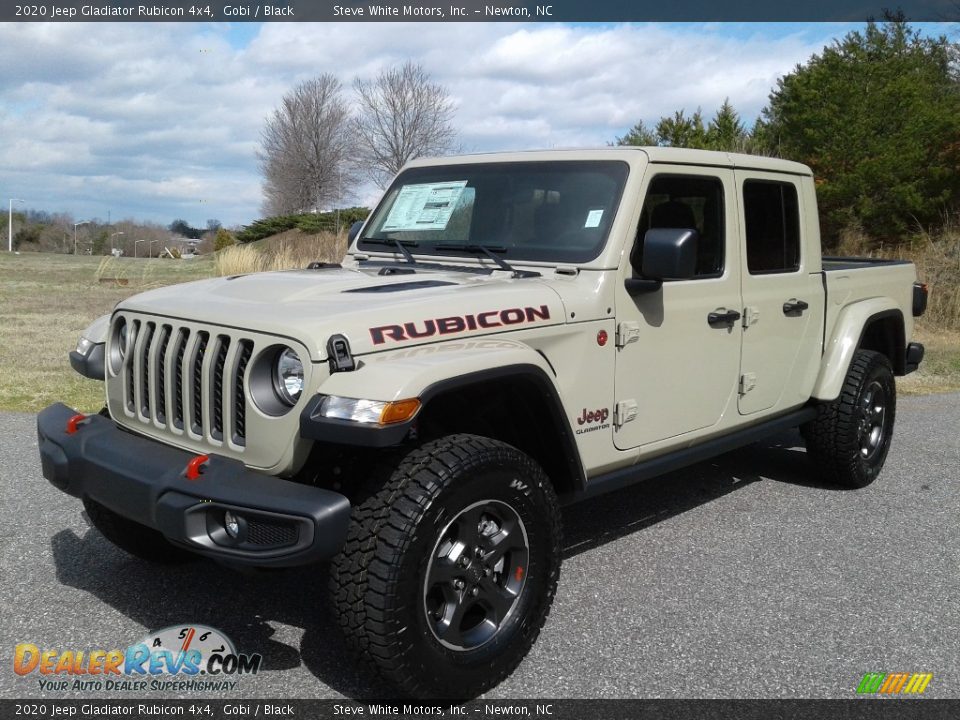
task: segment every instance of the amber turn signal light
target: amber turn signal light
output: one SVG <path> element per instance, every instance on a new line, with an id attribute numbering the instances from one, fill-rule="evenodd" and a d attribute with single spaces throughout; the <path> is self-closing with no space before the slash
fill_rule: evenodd
<path id="1" fill-rule="evenodd" d="M 421 404 L 419 399 L 415 398 L 391 402 L 385 406 L 381 414 L 380 423 L 386 425 L 405 421 L 413 417 L 419 409 Z"/>

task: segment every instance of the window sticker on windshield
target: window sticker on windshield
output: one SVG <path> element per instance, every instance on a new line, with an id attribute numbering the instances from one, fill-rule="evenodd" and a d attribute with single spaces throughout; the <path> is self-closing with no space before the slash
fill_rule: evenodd
<path id="1" fill-rule="evenodd" d="M 467 180 L 407 185 L 400 190 L 381 231 L 439 230 L 445 229 L 462 193 L 466 186 Z"/>
<path id="2" fill-rule="evenodd" d="M 584 226 L 584 228 L 594 228 L 599 227 L 604 211 L 603 209 L 593 209 L 588 212 Z"/>

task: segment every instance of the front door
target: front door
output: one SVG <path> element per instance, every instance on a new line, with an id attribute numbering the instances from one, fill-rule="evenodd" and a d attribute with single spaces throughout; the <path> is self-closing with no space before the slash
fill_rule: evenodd
<path id="1" fill-rule="evenodd" d="M 680 436 L 716 424 L 736 397 L 742 329 L 738 319 L 741 307 L 739 270 L 740 262 L 733 170 L 652 164 L 627 277 L 642 275 L 642 238 L 649 228 L 691 228 L 699 233 L 696 275 L 691 279 L 666 281 L 660 290 L 631 297 L 622 286 L 617 289 L 618 342 L 615 385 L 618 417 L 614 437 L 617 448 L 627 449 Z"/>

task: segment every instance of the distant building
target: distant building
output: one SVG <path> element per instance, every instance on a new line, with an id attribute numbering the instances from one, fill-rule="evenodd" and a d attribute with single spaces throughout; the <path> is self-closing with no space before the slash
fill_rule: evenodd
<path id="1" fill-rule="evenodd" d="M 196 239 L 178 236 L 175 236 L 170 239 L 170 247 L 171 249 L 175 248 L 179 250 L 180 254 L 184 256 L 197 254 L 197 246 L 202 242 L 198 239 Z"/>

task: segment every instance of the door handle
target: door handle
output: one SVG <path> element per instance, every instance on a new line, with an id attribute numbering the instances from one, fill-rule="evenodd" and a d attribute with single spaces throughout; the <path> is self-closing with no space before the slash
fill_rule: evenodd
<path id="1" fill-rule="evenodd" d="M 707 317 L 708 324 L 712 327 L 717 327 L 730 325 L 739 320 L 741 316 L 740 312 L 733 310 L 726 311 L 714 311 L 709 313 Z"/>
<path id="2" fill-rule="evenodd" d="M 810 307 L 807 302 L 793 298 L 785 302 L 782 307 L 783 313 L 785 315 L 800 315 Z"/>

